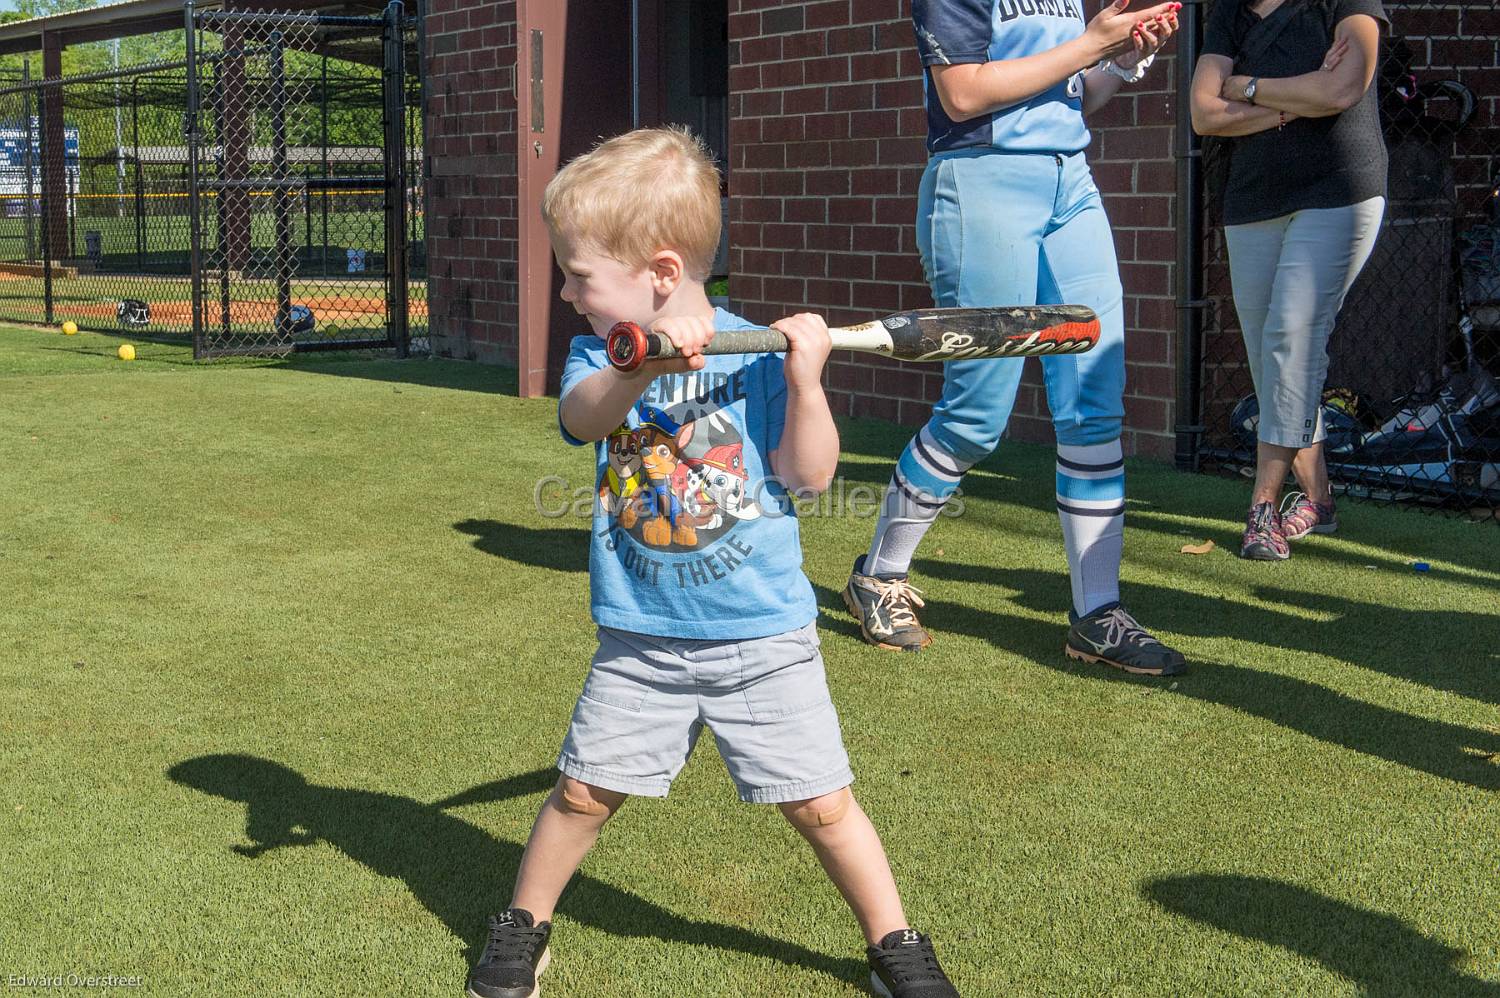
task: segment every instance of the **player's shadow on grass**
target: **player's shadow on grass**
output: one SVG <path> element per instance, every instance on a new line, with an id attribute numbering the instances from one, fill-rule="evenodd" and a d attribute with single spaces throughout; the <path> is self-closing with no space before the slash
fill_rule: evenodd
<path id="1" fill-rule="evenodd" d="M 1181 541 L 1211 539 L 1224 551 L 1238 550 L 1249 493 L 1246 479 L 1178 472 L 1162 465 L 1132 461 L 1127 464 L 1127 526 L 1133 533 L 1151 533 L 1170 541 L 1169 550 L 1175 553 Z M 995 502 L 1034 510 L 1038 515 L 1031 536 L 1055 538 L 1060 551 L 1062 538 L 1056 517 L 1054 489 L 1055 453 L 1050 446 L 1003 441 L 998 449 L 964 477 L 961 488 L 965 501 Z M 1346 522 L 1334 539 L 1319 538 L 1298 544 L 1297 557 L 1325 561 L 1362 570 L 1372 562 L 1385 571 L 1409 575 L 1412 561 L 1432 560 L 1423 519 L 1381 518 L 1381 530 L 1401 538 L 1359 535 L 1358 522 L 1369 506 L 1343 501 L 1340 508 Z M 869 420 L 840 420 L 843 456 L 837 475 L 847 483 L 883 489 L 913 429 Z M 1440 559 L 1465 568 L 1471 581 L 1500 584 L 1489 534 L 1481 543 L 1444 545 Z M 866 545 L 875 525 L 871 519 L 857 543 Z M 1127 548 L 1132 557 L 1140 557 L 1142 549 L 1132 544 Z M 1361 545 L 1358 549 L 1339 541 L 1342 537 Z M 1471 529 L 1492 530 L 1488 525 Z"/>
<path id="2" fill-rule="evenodd" d="M 1485 789 L 1500 789 L 1500 733 L 1418 717 L 1351 698 L 1318 683 L 1238 665 L 1192 658 L 1187 675 L 1173 678 L 1174 694 L 1233 708 L 1320 740 L 1447 779 Z M 945 631 L 970 635 L 1051 668 L 1101 681 L 1124 680 L 1161 684 L 1163 680 L 1129 676 L 1101 665 L 1088 665 L 1066 658 L 1062 649 L 1065 636 L 1062 613 L 1071 599 L 1068 581 L 1061 575 L 1021 569 L 987 569 L 945 563 L 919 562 L 918 571 L 934 576 L 984 582 L 1018 592 L 1012 601 L 1030 609 L 1057 611 L 1056 623 L 1005 613 L 1003 599 L 987 610 L 930 598 L 922 620 L 941 635 Z M 1190 633 L 1201 632 L 1205 623 L 1224 612 L 1221 602 L 1151 587 L 1131 586 L 1132 606 L 1150 626 Z"/>
<path id="3" fill-rule="evenodd" d="M 492 520 L 469 519 L 455 523 L 454 529 L 474 537 L 473 546 L 480 551 L 515 563 L 567 572 L 587 572 L 589 565 L 590 529 L 577 527 L 561 527 L 540 529 Z"/>
<path id="4" fill-rule="evenodd" d="M 172 781 L 211 795 L 247 804 L 245 833 L 251 844 L 229 847 L 249 860 L 275 849 L 326 842 L 376 874 L 401 879 L 415 897 L 467 947 L 466 959 L 472 964 L 483 947 L 487 916 L 507 902 L 522 852 L 522 845 L 497 839 L 445 809 L 470 804 L 503 801 L 547 791 L 556 779 L 555 769 L 538 770 L 480 786 L 433 804 L 386 793 L 314 784 L 280 762 L 239 754 L 218 754 L 187 759 L 166 772 Z M 687 918 L 580 873 L 564 895 L 557 912 L 617 936 L 644 937 L 740 952 L 814 970 L 845 982 L 862 977 L 863 963 L 837 958 L 739 927 Z"/>
<path id="5" fill-rule="evenodd" d="M 1130 609 L 1150 627 L 1197 635 L 1234 638 L 1326 657 L 1422 685 L 1486 702 L 1500 704 L 1500 665 L 1491 656 L 1500 645 L 1500 616 L 1456 610 L 1421 610 L 1352 600 L 1329 594 L 1260 587 L 1253 589 L 1256 599 L 1333 618 L 1321 621 L 1264 606 L 1238 606 L 1216 596 L 1127 582 L 1123 595 Z M 919 575 L 1017 590 L 1016 602 L 1035 611 L 1063 613 L 1072 601 L 1065 577 L 1032 569 L 978 566 L 955 562 L 920 559 L 913 564 Z"/>
<path id="6" fill-rule="evenodd" d="M 1164 878 L 1148 882 L 1141 889 L 1145 897 L 1164 908 L 1227 932 L 1287 949 L 1357 983 L 1365 995 L 1380 998 L 1412 995 L 1500 998 L 1500 985 L 1471 977 L 1456 966 L 1464 952 L 1427 937 L 1394 916 L 1348 904 L 1293 885 L 1266 878 L 1218 874 L 1199 874 Z"/>

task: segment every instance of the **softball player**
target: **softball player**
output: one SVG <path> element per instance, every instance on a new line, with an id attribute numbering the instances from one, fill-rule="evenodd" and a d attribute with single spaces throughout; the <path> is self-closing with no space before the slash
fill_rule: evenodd
<path id="1" fill-rule="evenodd" d="M 1069 656 L 1144 674 L 1167 675 L 1183 671 L 1184 658 L 1143 630 L 1120 604 L 1118 579 L 1123 537 L 1124 479 L 1121 443 L 1124 377 L 1122 292 L 1110 227 L 1084 155 L 1090 137 L 1084 118 L 1107 102 L 1124 83 L 1138 81 L 1176 27 L 1176 2 L 1127 13 L 1129 0 L 1116 0 L 1087 23 L 1077 0 L 913 0 L 913 23 L 925 73 L 929 160 L 920 187 L 916 239 L 936 305 L 969 307 L 1057 303 L 1087 304 L 1100 315 L 1101 343 L 1090 353 L 1042 360 L 1048 401 L 1057 436 L 1056 495 L 1071 578 L 1073 605 L 1065 651 Z M 896 465 L 870 550 L 858 559 L 843 596 L 868 642 L 888 649 L 917 651 L 932 641 L 915 614 L 923 602 L 907 577 L 913 553 L 968 469 L 993 451 L 1008 423 L 1022 371 L 1022 360 L 960 360 L 946 364 L 943 394 L 930 420 L 908 444 Z"/>

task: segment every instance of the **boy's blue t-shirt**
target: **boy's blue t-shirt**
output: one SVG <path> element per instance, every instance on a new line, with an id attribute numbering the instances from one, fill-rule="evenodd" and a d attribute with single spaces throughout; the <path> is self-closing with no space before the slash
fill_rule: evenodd
<path id="1" fill-rule="evenodd" d="M 1020 103 L 961 122 L 952 121 L 944 110 L 925 67 L 1009 60 L 1042 53 L 1080 36 L 1087 27 L 1081 0 L 913 0 L 912 14 L 918 50 L 923 65 L 928 124 L 927 148 L 932 155 L 964 149 L 994 149 L 1014 153 L 1072 154 L 1085 150 L 1091 139 L 1082 114 L 1083 76 L 1081 72 Z"/>
<path id="2" fill-rule="evenodd" d="M 645 634 L 703 640 L 749 639 L 781 633 L 807 625 L 818 614 L 813 589 L 801 570 L 802 555 L 797 521 L 784 488 L 772 476 L 769 454 L 779 446 L 785 419 L 786 388 L 782 354 L 707 356 L 704 370 L 662 376 L 651 382 L 622 426 L 596 445 L 595 497 L 590 555 L 591 610 L 598 625 Z M 563 374 L 560 397 L 608 363 L 604 340 L 594 335 L 574 337 Z M 715 309 L 716 330 L 751 328 L 752 324 L 724 310 Z M 562 430 L 569 443 L 582 443 Z"/>

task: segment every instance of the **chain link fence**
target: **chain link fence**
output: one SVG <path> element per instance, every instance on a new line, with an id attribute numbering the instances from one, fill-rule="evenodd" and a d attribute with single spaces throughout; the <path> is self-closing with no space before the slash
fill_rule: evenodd
<path id="1" fill-rule="evenodd" d="M 1347 298 L 1329 345 L 1330 363 L 1322 413 L 1328 434 L 1324 449 L 1336 492 L 1347 497 L 1471 512 L 1489 518 L 1500 512 L 1500 200 L 1496 190 L 1500 129 L 1500 14 L 1492 5 L 1434 0 L 1385 0 L 1392 25 L 1375 81 L 1390 161 L 1388 211 L 1371 259 Z M 1203 249 L 1204 297 L 1200 466 L 1253 475 L 1258 413 L 1233 300 L 1227 249 L 1217 207 L 1208 194 Z"/>
<path id="2" fill-rule="evenodd" d="M 399 19 L 388 29 L 387 18 L 346 18 L 349 27 L 319 26 L 315 17 L 287 18 L 275 29 L 253 18 L 235 23 L 230 13 L 200 14 L 190 47 L 186 27 L 163 44 L 182 58 L 48 81 L 27 78 L 0 85 L 0 320 L 59 323 L 138 337 L 187 340 L 194 332 L 194 284 L 201 294 L 200 325 L 215 341 L 201 354 L 407 344 L 418 352 L 427 349 L 425 223 L 420 171 L 409 165 L 421 156 L 420 86 L 412 24 Z M 389 80 L 387 40 L 394 29 L 397 80 Z M 390 244 L 403 245 L 403 267 L 391 267 Z M 279 33 L 279 65 L 273 66 L 272 35 Z M 390 239 L 390 220 L 397 219 L 402 239 Z M 188 115 L 194 81 L 199 113 Z M 194 267 L 195 221 L 200 252 Z"/>

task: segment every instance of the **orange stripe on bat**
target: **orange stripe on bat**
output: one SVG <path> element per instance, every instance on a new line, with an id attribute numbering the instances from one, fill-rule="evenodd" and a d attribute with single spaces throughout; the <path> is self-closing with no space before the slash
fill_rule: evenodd
<path id="1" fill-rule="evenodd" d="M 1017 334 L 1006 338 L 1012 341 L 1028 340 L 1034 343 L 1050 343 L 1069 344 L 1081 342 L 1096 344 L 1100 336 L 1100 324 L 1096 321 L 1090 322 L 1065 322 L 1047 327 L 1034 333 Z"/>

